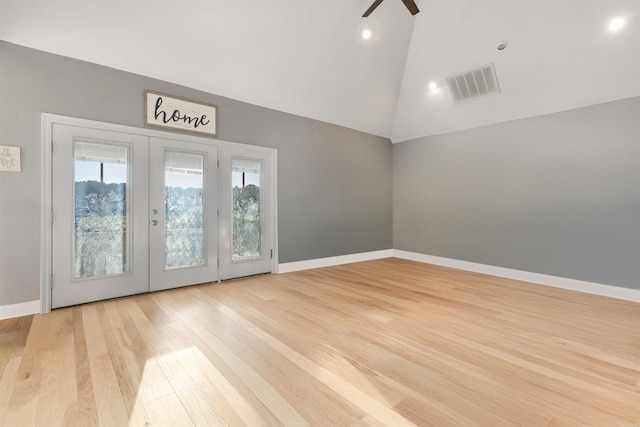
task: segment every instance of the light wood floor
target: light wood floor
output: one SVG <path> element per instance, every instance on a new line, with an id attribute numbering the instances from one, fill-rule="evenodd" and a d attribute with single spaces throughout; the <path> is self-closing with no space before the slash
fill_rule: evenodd
<path id="1" fill-rule="evenodd" d="M 57 310 L 49 314 L 0 321 L 0 423 L 9 426 L 127 426 L 305 425 L 324 426 L 372 425 L 377 426 L 640 426 L 640 304 L 599 297 L 391 258 L 377 261 L 179 289 Z"/>

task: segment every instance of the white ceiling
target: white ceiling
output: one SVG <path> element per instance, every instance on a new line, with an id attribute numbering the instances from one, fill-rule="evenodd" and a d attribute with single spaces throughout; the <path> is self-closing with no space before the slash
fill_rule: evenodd
<path id="1" fill-rule="evenodd" d="M 640 95 L 640 1 L 577 0 L 533 1 L 529 0 L 425 1 L 421 4 L 423 9 L 415 24 L 392 130 L 392 140 L 400 141 L 493 123 L 554 112 Z M 454 105 L 446 87 L 433 92 L 425 90 L 429 79 L 446 85 L 445 77 L 489 62 L 493 62 L 501 91 L 498 95 Z M 617 16 L 626 17 L 626 26 L 618 33 L 608 31 L 608 21 Z M 507 48 L 501 51 L 496 50 L 496 42 L 502 39 L 507 40 Z"/>
<path id="2" fill-rule="evenodd" d="M 419 5 L 421 12 L 412 18 L 400 0 L 385 0 L 369 18 L 360 18 L 371 0 L 0 0 L 0 39 L 42 50 L 172 82 L 223 96 L 391 138 L 395 142 L 640 95 L 640 0 L 422 0 Z M 445 86 L 430 92 L 426 86 L 432 80 L 442 85 L 448 75 L 493 61 L 502 94 L 454 105 Z M 626 26 L 617 34 L 606 30 L 609 19 L 618 16 L 626 18 Z M 360 35 L 365 26 L 373 30 L 373 38 L 364 41 Z M 496 51 L 496 42 L 502 38 L 509 44 L 504 51 Z"/>

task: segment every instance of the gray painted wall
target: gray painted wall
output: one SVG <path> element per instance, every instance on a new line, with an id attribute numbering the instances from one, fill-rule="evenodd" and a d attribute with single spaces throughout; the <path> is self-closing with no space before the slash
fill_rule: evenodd
<path id="1" fill-rule="evenodd" d="M 0 306 L 39 299 L 40 193 L 40 113 L 45 112 L 131 126 L 143 127 L 143 90 L 148 89 L 216 104 L 219 108 L 219 139 L 269 147 L 278 149 L 279 237 L 280 263 L 392 248 L 391 188 L 391 142 L 387 139 L 193 90 L 185 87 L 26 48 L 0 41 L 0 145 L 22 146 L 22 173 L 0 173 Z"/>
<path id="2" fill-rule="evenodd" d="M 605 284 L 640 289 L 640 97 L 548 115 L 509 122 L 406 142 L 393 146 L 393 247 L 397 249 Z"/>
<path id="3" fill-rule="evenodd" d="M 193 90 L 188 88 L 26 48 L 0 41 L 0 145 L 22 146 L 22 173 L 0 173 L 0 306 L 39 299 L 40 191 L 40 112 L 46 112 L 132 126 L 142 127 L 142 90 L 151 89 L 219 105 L 219 139 L 278 148 L 280 263 L 385 249 L 393 248 L 631 288 L 640 288 L 640 97 L 580 109 L 416 140 L 392 146 L 387 139 Z"/>

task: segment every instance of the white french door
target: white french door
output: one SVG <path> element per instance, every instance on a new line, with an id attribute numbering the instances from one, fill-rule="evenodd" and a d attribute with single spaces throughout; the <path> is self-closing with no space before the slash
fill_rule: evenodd
<path id="1" fill-rule="evenodd" d="M 222 149 L 220 159 L 220 206 L 220 276 L 222 280 L 239 277 L 271 272 L 274 264 L 274 213 L 275 209 L 273 197 L 275 183 L 274 162 L 275 153 L 234 147 L 233 149 Z"/>
<path id="2" fill-rule="evenodd" d="M 188 136 L 176 140 L 174 134 L 56 116 L 43 140 L 44 147 L 51 143 L 51 170 L 45 173 L 43 200 L 50 200 L 51 218 L 41 224 L 50 237 L 44 270 L 51 280 L 42 281 L 43 301 L 51 302 L 50 309 L 129 295 L 275 271 L 277 263 L 276 212 L 276 150 Z"/>
<path id="3" fill-rule="evenodd" d="M 148 158 L 149 141 L 147 137 L 137 135 L 61 125 L 53 125 L 52 177 L 52 308 L 60 307 L 148 291 L 148 200 L 147 193 L 149 185 Z"/>
<path id="4" fill-rule="evenodd" d="M 217 146 L 94 129 L 56 124 L 53 129 L 52 178 L 52 308 L 146 292 L 214 281 L 218 281 L 217 196 Z"/>
<path id="5" fill-rule="evenodd" d="M 217 146 L 198 144 L 162 138 L 151 138 L 150 145 L 151 182 L 150 189 L 150 225 L 149 240 L 150 262 L 150 290 L 153 291 L 216 281 L 218 280 L 217 229 Z"/>

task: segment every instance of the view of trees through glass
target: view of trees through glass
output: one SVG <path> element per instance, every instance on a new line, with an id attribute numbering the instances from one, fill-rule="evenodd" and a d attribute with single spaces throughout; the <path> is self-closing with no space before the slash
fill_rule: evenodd
<path id="1" fill-rule="evenodd" d="M 165 206 L 165 268 L 171 268 L 186 267 L 204 264 L 204 234 L 203 211 L 202 188 L 186 188 L 165 186 L 166 201 Z"/>
<path id="2" fill-rule="evenodd" d="M 123 147 L 86 143 L 76 143 L 75 178 L 75 279 L 121 274 L 127 271 L 128 230 L 127 205 L 127 148 Z M 206 257 L 205 244 L 205 216 L 203 200 L 203 156 L 168 152 L 165 161 L 165 265 L 166 269 L 203 265 Z M 261 256 L 260 181 L 260 162 L 241 159 L 232 159 L 232 262 L 257 258 Z"/>
<path id="3" fill-rule="evenodd" d="M 175 268 L 205 265 L 205 219 L 203 199 L 204 155 L 180 152 L 168 151 L 165 154 L 165 269 Z"/>
<path id="4" fill-rule="evenodd" d="M 127 264 L 127 231 L 126 196 L 127 186 L 125 182 L 105 182 L 105 174 L 112 172 L 109 168 L 105 168 L 105 164 L 97 162 L 76 161 L 75 198 L 75 249 L 74 278 L 79 279 L 125 273 Z M 83 171 L 96 169 L 102 173 L 102 180 L 83 179 Z M 126 165 L 117 165 L 124 167 L 126 172 Z"/>
<path id="5" fill-rule="evenodd" d="M 233 193 L 232 212 L 232 261 L 239 261 L 261 257 L 261 232 L 260 209 L 260 163 L 252 160 L 232 159 L 232 189 Z"/>

